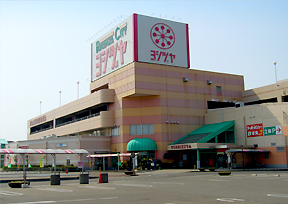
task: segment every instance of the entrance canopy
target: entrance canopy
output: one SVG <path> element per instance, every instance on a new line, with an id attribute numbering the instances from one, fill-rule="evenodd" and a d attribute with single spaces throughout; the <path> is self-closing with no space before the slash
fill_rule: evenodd
<path id="1" fill-rule="evenodd" d="M 263 152 L 261 153 L 266 152 L 271 152 L 269 150 L 255 149 L 242 149 L 244 150 L 240 149 L 231 149 L 224 152 L 229 153 L 240 153 L 245 152 L 243 153 L 248 152 L 253 152 L 260 153 Z"/>
<path id="2" fill-rule="evenodd" d="M 56 154 L 79 154 L 82 158 L 82 154 L 87 153 L 89 152 L 84 149 L 67 150 L 57 149 L 0 149 L 0 154 L 19 154 L 22 156 L 23 164 L 23 178 L 24 182 L 26 181 L 25 162 L 25 154 L 51 154 L 53 157 L 54 162 L 52 163 L 56 164 Z M 56 171 L 56 165 L 54 165 L 54 175 Z M 82 169 L 82 174 L 83 172 L 83 167 Z"/>
<path id="3" fill-rule="evenodd" d="M 71 150 L 65 149 L 67 150 L 57 149 L 0 149 L 0 154 L 81 154 L 88 153 L 89 152 L 84 149 L 77 149 Z"/>
<path id="4" fill-rule="evenodd" d="M 94 157 L 98 158 L 103 157 L 111 157 L 122 156 L 126 156 L 130 157 L 131 155 L 131 153 L 122 153 L 118 154 L 104 154 L 90 155 L 86 157 Z"/>
<path id="5" fill-rule="evenodd" d="M 153 151 L 157 150 L 157 145 L 154 140 L 153 140 L 149 138 L 135 138 L 137 139 L 132 139 L 132 140 L 128 142 L 127 147 L 127 151 L 137 152 L 140 151 Z"/>
<path id="6" fill-rule="evenodd" d="M 234 121 L 226 121 L 226 122 L 210 124 L 207 124 L 202 126 L 190 133 L 170 144 L 171 145 L 181 144 L 192 143 L 223 143 L 234 142 Z M 226 133 L 221 135 L 221 137 L 216 137 L 222 133 Z M 226 131 L 231 133 L 227 134 Z"/>

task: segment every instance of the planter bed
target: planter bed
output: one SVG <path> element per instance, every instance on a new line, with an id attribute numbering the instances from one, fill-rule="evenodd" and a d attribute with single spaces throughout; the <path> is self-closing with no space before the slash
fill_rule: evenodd
<path id="1" fill-rule="evenodd" d="M 217 173 L 221 176 L 228 176 L 232 173 L 228 171 L 221 171 Z"/>
<path id="2" fill-rule="evenodd" d="M 10 181 L 12 182 L 8 182 L 9 187 L 14 188 L 22 188 L 23 183 L 24 184 L 24 181 Z M 28 182 L 27 180 L 25 183 L 26 184 L 29 186 L 30 184 L 29 180 Z"/>

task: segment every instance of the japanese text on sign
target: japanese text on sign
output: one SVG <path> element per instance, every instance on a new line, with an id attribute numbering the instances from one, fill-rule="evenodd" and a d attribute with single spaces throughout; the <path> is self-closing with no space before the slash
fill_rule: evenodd
<path id="1" fill-rule="evenodd" d="M 96 68 L 98 69 L 98 73 L 97 71 L 96 75 L 98 77 L 103 74 L 101 73 L 106 73 L 108 59 L 111 58 L 112 60 L 112 64 L 111 69 L 118 67 L 118 61 L 116 60 L 117 50 L 121 51 L 120 52 L 120 58 L 121 64 L 124 64 L 124 53 L 126 53 L 127 41 L 123 43 L 121 39 L 118 47 L 118 43 L 115 43 L 115 45 L 113 45 L 107 48 L 106 51 L 102 51 L 102 52 L 96 55 Z M 103 66 L 102 64 L 103 62 Z"/>
<path id="2" fill-rule="evenodd" d="M 279 126 L 274 126 L 268 127 L 264 127 L 264 136 L 274 135 L 281 134 L 282 134 L 282 127 L 281 125 Z"/>
<path id="3" fill-rule="evenodd" d="M 151 50 L 151 60 L 156 61 L 160 61 L 173 63 L 174 58 L 175 60 L 176 55 L 173 55 L 172 53 L 160 51 Z"/>
<path id="4" fill-rule="evenodd" d="M 248 125 L 246 127 L 247 133 L 247 137 L 252 137 L 263 136 L 263 125 L 261 122 L 260 124 L 256 124 Z"/>

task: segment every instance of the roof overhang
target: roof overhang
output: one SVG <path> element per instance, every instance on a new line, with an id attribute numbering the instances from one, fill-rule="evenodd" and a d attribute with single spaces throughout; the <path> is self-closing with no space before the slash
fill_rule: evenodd
<path id="1" fill-rule="evenodd" d="M 197 149 L 217 149 L 230 148 L 234 148 L 238 146 L 237 144 L 233 143 L 184 143 L 186 144 L 181 144 L 169 145 L 167 146 L 167 150 L 187 150 L 192 149 L 190 150 Z"/>
<path id="2" fill-rule="evenodd" d="M 229 153 L 243 153 L 241 152 L 246 153 L 252 152 L 257 153 L 266 153 L 270 152 L 269 150 L 261 149 L 231 149 L 224 152 Z"/>
<path id="3" fill-rule="evenodd" d="M 94 157 L 98 158 L 103 157 L 111 157 L 122 156 L 126 156 L 130 157 L 131 155 L 131 153 L 121 153 L 117 154 L 102 154 L 90 155 L 86 157 Z"/>
<path id="4" fill-rule="evenodd" d="M 233 131 L 234 133 L 234 127 L 235 123 L 234 120 L 232 121 L 227 121 L 219 123 L 207 124 L 204 125 L 198 128 L 192 132 L 179 139 L 169 145 L 175 145 L 193 143 L 210 143 L 209 141 L 214 138 L 218 136 L 221 133 L 227 131 Z"/>

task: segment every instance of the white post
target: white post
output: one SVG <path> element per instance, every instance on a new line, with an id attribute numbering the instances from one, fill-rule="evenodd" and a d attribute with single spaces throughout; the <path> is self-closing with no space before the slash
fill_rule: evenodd
<path id="1" fill-rule="evenodd" d="M 26 176 L 25 165 L 25 154 L 21 154 L 23 161 L 23 176 L 24 184 L 26 180 Z"/>

